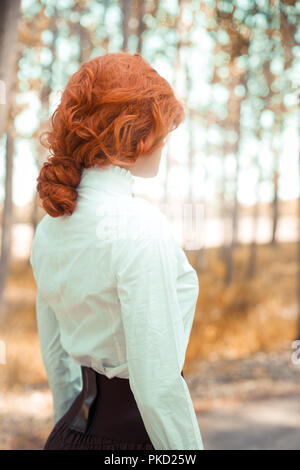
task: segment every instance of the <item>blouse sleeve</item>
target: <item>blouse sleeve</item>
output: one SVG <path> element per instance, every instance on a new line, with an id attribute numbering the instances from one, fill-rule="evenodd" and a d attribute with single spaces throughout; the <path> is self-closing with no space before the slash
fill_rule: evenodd
<path id="1" fill-rule="evenodd" d="M 126 239 L 118 241 L 115 257 L 118 292 L 124 329 L 129 376 L 129 382 L 146 429 L 152 443 L 156 450 L 204 450 L 196 415 L 188 387 L 181 373 L 184 362 L 184 329 L 182 317 L 177 297 L 176 284 L 177 269 L 174 245 L 171 239 L 161 237 L 150 237 L 142 239 Z"/>
<path id="2" fill-rule="evenodd" d="M 66 413 L 73 402 L 82 389 L 82 382 L 81 367 L 67 353 L 61 346 L 59 325 L 54 312 L 46 303 L 38 290 L 36 300 L 36 310 L 38 331 L 42 357 L 45 367 L 51 392 L 53 397 L 54 419 L 54 425 Z"/>

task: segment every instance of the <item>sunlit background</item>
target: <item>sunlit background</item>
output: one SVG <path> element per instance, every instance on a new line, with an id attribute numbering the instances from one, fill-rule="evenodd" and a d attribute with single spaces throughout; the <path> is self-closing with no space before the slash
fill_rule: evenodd
<path id="1" fill-rule="evenodd" d="M 158 176 L 150 179 L 135 178 L 135 193 L 157 205 L 168 217 L 176 238 L 185 251 L 199 278 L 199 296 L 185 366 L 200 424 L 202 417 L 209 447 L 230 446 L 221 432 L 216 442 L 211 414 L 201 415 L 201 410 L 211 410 L 218 403 L 231 407 L 225 400 L 251 402 L 252 398 L 267 397 L 300 393 L 298 385 L 300 366 L 292 361 L 292 342 L 300 337 L 299 307 L 300 291 L 299 261 L 300 257 L 299 200 L 300 122 L 299 96 L 300 84 L 300 1 L 286 0 L 102 0 L 2 0 L 0 17 L 0 95 L 0 199 L 1 203 L 0 314 L 0 346 L 5 344 L 5 360 L 0 358 L 1 377 L 0 412 L 0 448 L 39 448 L 51 425 L 51 401 L 37 336 L 35 317 L 35 285 L 28 260 L 35 228 L 45 213 L 36 195 L 36 178 L 48 152 L 39 144 L 39 135 L 46 129 L 68 79 L 84 61 L 106 53 L 120 51 L 139 52 L 171 85 L 185 109 L 186 119 L 170 136 L 165 147 Z M 273 441 L 268 420 L 274 421 L 274 428 L 288 421 L 294 436 L 300 441 L 299 412 L 280 401 L 277 415 L 270 409 L 262 417 L 260 440 L 254 441 L 246 429 L 257 424 L 248 422 L 245 412 L 245 438 L 240 447 L 283 447 L 279 432 Z M 244 429 L 232 428 L 240 436 Z M 269 443 L 263 444 L 266 435 L 271 436 Z M 33 412 L 39 409 L 39 418 Z"/>

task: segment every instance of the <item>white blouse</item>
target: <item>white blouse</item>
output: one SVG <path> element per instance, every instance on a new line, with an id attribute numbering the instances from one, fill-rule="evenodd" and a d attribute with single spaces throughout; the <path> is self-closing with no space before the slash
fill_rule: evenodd
<path id="1" fill-rule="evenodd" d="M 65 414 L 82 388 L 81 366 L 90 367 L 109 378 L 116 377 L 128 379 L 147 432 L 154 447 L 159 450 L 202 450 L 203 446 L 197 419 L 187 384 L 181 374 L 193 321 L 198 292 L 198 279 L 184 252 L 174 239 L 166 216 L 151 203 L 133 194 L 134 178 L 130 171 L 115 165 L 103 170 L 95 166 L 83 171 L 78 191 L 77 207 L 72 215 L 54 218 L 46 214 L 36 228 L 30 260 L 37 286 L 36 310 L 38 330 L 42 355 L 53 399 L 55 423 Z"/>

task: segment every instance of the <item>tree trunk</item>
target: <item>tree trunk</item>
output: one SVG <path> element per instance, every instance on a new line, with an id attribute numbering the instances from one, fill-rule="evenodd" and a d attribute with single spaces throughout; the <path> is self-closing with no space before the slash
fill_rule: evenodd
<path id="1" fill-rule="evenodd" d="M 234 252 L 237 244 L 238 238 L 238 220 L 239 216 L 238 211 L 238 193 L 239 171 L 239 160 L 240 150 L 237 145 L 236 154 L 236 164 L 235 183 L 234 181 L 235 187 L 234 198 L 232 211 L 231 218 L 231 240 L 225 248 L 225 264 L 226 268 L 225 283 L 226 286 L 229 286 L 232 280 L 233 276 L 234 256 Z M 238 134 L 239 135 L 238 142 L 240 142 L 240 128 Z"/>
<path id="2" fill-rule="evenodd" d="M 140 53 L 142 52 L 143 37 L 143 33 L 145 29 L 145 24 L 143 20 L 144 15 L 145 13 L 145 9 L 146 1 L 142 1 L 138 0 L 137 5 L 138 6 L 137 11 L 137 16 L 138 22 L 137 33 L 138 41 L 137 52 Z"/>
<path id="3" fill-rule="evenodd" d="M 253 224 L 252 241 L 250 247 L 250 253 L 247 272 L 246 276 L 248 279 L 252 278 L 255 274 L 256 270 L 257 250 L 257 246 L 256 239 L 258 222 L 259 210 L 259 196 L 257 196 L 257 199 L 254 205 L 253 218 Z M 257 183 L 257 186 L 259 186 L 259 183 Z"/>
<path id="4" fill-rule="evenodd" d="M 273 145 L 274 159 L 273 185 L 274 190 L 273 205 L 273 218 L 272 233 L 271 246 L 277 246 L 276 234 L 277 232 L 279 213 L 279 201 L 278 192 L 279 170 L 279 157 L 280 149 L 279 149 Z M 282 127 L 282 115 L 278 115 L 280 116 L 276 116 L 276 122 L 274 135 L 275 139 L 277 136 L 277 132 L 281 133 Z"/>
<path id="5" fill-rule="evenodd" d="M 236 166 L 235 179 L 234 183 L 235 187 L 234 200 L 232 218 L 232 239 L 231 243 L 232 245 L 232 249 L 236 247 L 238 243 L 238 232 L 239 212 L 238 191 L 239 178 L 240 170 L 240 156 L 239 149 L 237 149 L 236 158 Z M 238 139 L 240 139 L 240 128 L 238 134 L 239 135 Z"/>
<path id="6" fill-rule="evenodd" d="M 15 61 L 15 52 L 18 34 L 17 29 L 17 25 L 19 16 L 20 4 L 20 0 L 2 0 L 1 3 L 0 26 L 0 89 L 0 137 L 5 131 L 7 122 L 9 107 L 8 98 L 12 81 L 13 83 L 13 77 Z"/>
<path id="7" fill-rule="evenodd" d="M 128 50 L 129 30 L 129 23 L 131 15 L 131 1 L 129 0 L 121 0 L 121 6 L 123 15 L 122 24 L 123 40 L 122 51 L 126 52 Z"/>
<path id="8" fill-rule="evenodd" d="M 295 338 L 300 340 L 300 194 L 298 194 L 298 224 L 299 228 L 298 235 L 298 283 L 297 287 L 298 307 L 298 317 L 297 334 L 296 332 L 297 338 Z M 300 168 L 300 109 L 298 112 L 298 143 L 298 149 L 299 153 L 298 164 L 299 170 Z M 300 171 L 298 177 L 300 182 Z"/>
<path id="9" fill-rule="evenodd" d="M 274 171 L 273 182 L 274 188 L 273 209 L 273 215 L 272 234 L 271 245 L 275 246 L 277 245 L 276 236 L 277 229 L 278 223 L 279 210 L 278 191 L 278 177 L 279 177 L 277 169 L 275 169 Z"/>
<path id="10" fill-rule="evenodd" d="M 7 133 L 6 148 L 6 153 L 5 192 L 5 196 L 3 209 L 2 222 L 1 244 L 0 267 L 0 310 L 3 306 L 3 294 L 10 263 L 11 239 L 12 217 L 13 202 L 12 198 L 13 168 L 14 140 L 10 132 Z"/>

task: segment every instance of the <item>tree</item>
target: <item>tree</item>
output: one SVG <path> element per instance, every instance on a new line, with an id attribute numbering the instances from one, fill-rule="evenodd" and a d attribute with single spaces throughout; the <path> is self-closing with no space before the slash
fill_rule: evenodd
<path id="1" fill-rule="evenodd" d="M 143 1 L 137 0 L 137 21 L 138 19 L 137 26 L 137 36 L 138 38 L 137 53 L 141 53 L 142 51 L 143 37 L 143 33 L 146 28 L 144 21 L 144 17 L 146 5 L 146 1 Z"/>
<path id="2" fill-rule="evenodd" d="M 129 24 L 131 16 L 131 1 L 129 0 L 121 0 L 121 4 L 122 14 L 123 15 L 122 20 L 123 44 L 122 47 L 123 52 L 128 50 L 129 30 Z"/>
<path id="3" fill-rule="evenodd" d="M 5 90 L 6 98 L 6 103 L 0 105 L 0 137 L 6 129 L 9 106 L 9 96 L 11 84 L 13 80 L 13 76 L 15 61 L 15 54 L 17 39 L 17 27 L 19 16 L 20 4 L 20 0 L 2 0 L 1 4 L 0 27 L 0 80 L 2 85 L 1 88 Z"/>
<path id="4" fill-rule="evenodd" d="M 14 141 L 14 138 L 10 129 L 6 132 L 6 144 L 5 167 L 5 195 L 2 218 L 1 246 L 0 263 L 0 310 L 3 306 L 3 294 L 10 263 L 12 218 L 12 211 L 13 203 L 12 194 L 13 172 Z"/>
<path id="5" fill-rule="evenodd" d="M 228 11 L 228 5 L 217 2 L 213 10 L 215 21 L 212 26 L 208 28 L 214 38 L 216 32 L 220 29 L 226 31 L 229 40 L 224 44 L 217 44 L 218 49 L 221 56 L 226 57 L 229 53 L 228 75 L 221 80 L 227 88 L 229 95 L 227 103 L 227 115 L 225 127 L 236 135 L 235 143 L 231 147 L 231 151 L 234 155 L 236 161 L 233 185 L 233 202 L 231 212 L 231 239 L 226 241 L 223 251 L 226 270 L 224 282 L 226 286 L 230 285 L 233 275 L 234 251 L 237 241 L 239 213 L 238 194 L 240 163 L 240 148 L 242 131 L 241 116 L 241 109 L 243 101 L 243 97 L 237 93 L 237 86 L 246 88 L 247 68 L 240 65 L 239 58 L 248 54 L 250 39 L 251 29 L 245 20 L 247 16 L 252 14 L 251 10 L 247 11 L 239 10 L 239 16 L 234 15 L 238 9 L 236 3 Z M 212 83 L 219 83 L 218 69 L 216 67 Z"/>
<path id="6" fill-rule="evenodd" d="M 298 308 L 298 322 L 297 326 L 296 339 L 300 340 L 300 231 L 299 229 L 298 237 L 298 271 L 297 286 Z M 300 184 L 300 109 L 299 107 L 298 114 L 298 137 L 299 135 L 298 142 L 298 153 L 299 151 L 298 160 L 299 175 L 298 173 L 299 182 Z M 298 196 L 298 221 L 300 221 L 300 193 Z M 300 222 L 299 224 L 299 228 L 300 228 Z M 300 103 L 300 98 L 299 101 Z"/>
<path id="7" fill-rule="evenodd" d="M 12 215 L 12 184 L 14 143 L 14 139 L 12 133 L 12 127 L 9 123 L 9 111 L 11 110 L 12 94 L 13 85 L 16 84 L 15 74 L 17 37 L 18 37 L 17 27 L 19 15 L 20 4 L 20 0 L 3 0 L 1 5 L 0 26 L 0 80 L 5 84 L 6 94 L 4 105 L 0 105 L 0 138 L 5 131 L 6 135 L 5 170 L 5 193 L 2 217 L 1 245 L 0 266 L 0 309 L 3 305 L 3 296 L 4 288 L 9 268 L 10 259 L 11 241 Z"/>

